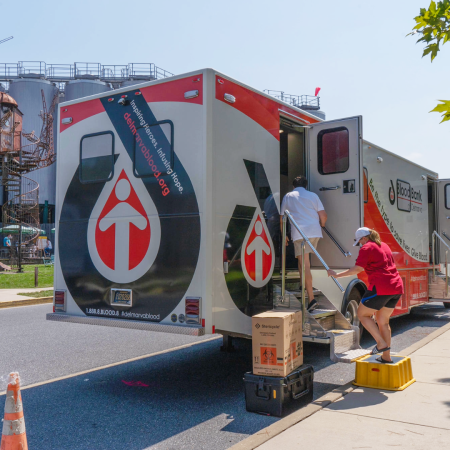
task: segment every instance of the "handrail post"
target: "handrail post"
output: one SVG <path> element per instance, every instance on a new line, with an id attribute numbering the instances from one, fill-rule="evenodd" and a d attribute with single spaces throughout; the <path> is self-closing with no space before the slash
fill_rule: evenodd
<path id="1" fill-rule="evenodd" d="M 448 251 L 447 249 L 445 258 L 446 276 L 446 297 L 448 297 L 449 293 L 448 275 Z"/>
<path id="2" fill-rule="evenodd" d="M 282 273 L 281 275 L 282 279 L 281 296 L 281 300 L 284 304 L 285 295 L 285 291 L 286 259 L 286 228 L 287 216 L 283 214 L 282 223 Z"/>
<path id="3" fill-rule="evenodd" d="M 301 281 L 302 297 L 302 331 L 304 331 L 305 318 L 306 314 L 306 305 L 305 284 L 305 248 L 306 244 L 305 240 L 303 240 L 301 245 L 302 265 Z M 309 258 L 309 253 L 308 256 Z"/>
<path id="4" fill-rule="evenodd" d="M 432 236 L 432 260 L 433 270 L 432 268 L 433 274 L 433 281 L 435 281 L 435 231 L 433 231 Z"/>

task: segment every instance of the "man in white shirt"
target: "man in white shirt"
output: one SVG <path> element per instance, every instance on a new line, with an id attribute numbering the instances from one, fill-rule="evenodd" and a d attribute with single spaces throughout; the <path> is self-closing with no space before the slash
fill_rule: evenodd
<path id="1" fill-rule="evenodd" d="M 320 238 L 322 238 L 322 231 L 321 227 L 325 226 L 327 215 L 319 198 L 316 194 L 306 190 L 307 184 L 307 180 L 305 176 L 300 176 L 294 179 L 293 184 L 294 190 L 286 195 L 283 200 L 281 207 L 281 222 L 285 210 L 289 211 L 297 224 L 316 249 Z M 308 310 L 311 311 L 317 306 L 314 296 L 309 254 L 313 252 L 307 243 L 305 249 L 305 284 L 309 299 Z M 302 272 L 302 267 L 301 246 L 303 239 L 301 235 L 295 227 L 291 225 L 291 238 L 294 243 L 295 255 L 298 260 L 298 264 L 300 275 Z"/>

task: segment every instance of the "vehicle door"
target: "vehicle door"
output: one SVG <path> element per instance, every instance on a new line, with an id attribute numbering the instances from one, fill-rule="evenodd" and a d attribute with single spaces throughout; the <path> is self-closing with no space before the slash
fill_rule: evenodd
<path id="1" fill-rule="evenodd" d="M 328 265 L 333 268 L 348 268 L 354 265 L 358 251 L 353 247 L 355 230 L 363 225 L 363 186 L 362 179 L 363 175 L 362 154 L 362 116 L 357 116 L 339 120 L 327 121 L 311 125 L 307 131 L 307 138 L 309 165 L 308 178 L 310 191 L 315 192 L 321 200 L 328 216 L 326 227 L 330 235 L 323 231 L 323 239 L 319 240 L 318 251 Z M 314 254 L 312 260 L 312 267 L 323 267 Z M 352 253 L 348 257 L 343 253 Z"/>
<path id="2" fill-rule="evenodd" d="M 439 180 L 437 183 L 438 210 L 437 217 L 437 231 L 445 243 L 450 246 L 450 179 L 446 179 L 444 180 Z M 448 260 L 450 260 L 450 251 L 439 239 L 435 239 L 438 246 L 439 263 L 445 263 L 446 251 L 448 251 Z"/>

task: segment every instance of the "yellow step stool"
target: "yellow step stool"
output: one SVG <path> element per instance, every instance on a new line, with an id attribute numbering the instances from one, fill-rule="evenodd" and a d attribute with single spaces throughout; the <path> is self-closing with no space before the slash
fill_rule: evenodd
<path id="1" fill-rule="evenodd" d="M 356 361 L 356 369 L 354 385 L 364 387 L 387 390 L 401 391 L 416 381 L 413 377 L 410 357 L 396 355 L 391 357 L 393 364 L 381 363 L 375 360 L 382 355 L 377 355 L 369 355 Z"/>

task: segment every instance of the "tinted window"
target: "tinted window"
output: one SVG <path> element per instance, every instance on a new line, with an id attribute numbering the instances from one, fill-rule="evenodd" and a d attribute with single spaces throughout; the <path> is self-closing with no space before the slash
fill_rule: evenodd
<path id="1" fill-rule="evenodd" d="M 112 179 L 114 170 L 114 134 L 110 131 L 98 133 L 82 136 L 80 144 L 80 170 L 79 175 L 81 183 L 103 182 Z"/>
<path id="2" fill-rule="evenodd" d="M 173 171 L 173 152 L 174 130 L 172 121 L 161 121 L 147 127 L 143 127 L 138 129 L 135 135 L 134 150 L 134 171 L 136 177 L 144 177 L 155 176 L 159 177 L 158 173 L 164 175 Z"/>
<path id="3" fill-rule="evenodd" d="M 341 127 L 321 131 L 318 135 L 318 166 L 319 173 L 324 174 L 342 173 L 347 171 L 349 167 L 349 133 L 347 128 L 342 127 Z"/>

